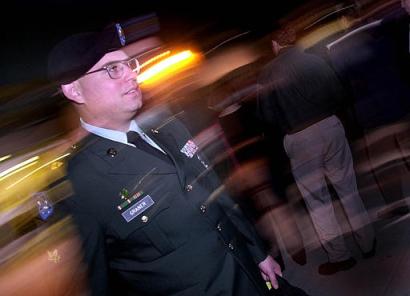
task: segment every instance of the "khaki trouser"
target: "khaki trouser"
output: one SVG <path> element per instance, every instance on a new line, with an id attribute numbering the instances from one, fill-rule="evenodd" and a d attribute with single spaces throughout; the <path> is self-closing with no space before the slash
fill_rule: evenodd
<path id="1" fill-rule="evenodd" d="M 330 116 L 297 133 L 285 136 L 284 145 L 286 152 L 290 159 L 293 174 L 297 185 L 305 201 L 314 226 L 320 241 L 328 254 L 330 263 L 344 260 L 350 257 L 350 252 L 347 248 L 343 239 L 341 228 L 336 218 L 332 201 L 327 185 L 326 178 L 330 181 L 337 193 L 345 212 L 356 240 L 363 252 L 369 251 L 372 247 L 374 232 L 368 215 L 357 189 L 356 177 L 353 168 L 351 152 L 347 142 L 342 124 L 336 116 Z"/>

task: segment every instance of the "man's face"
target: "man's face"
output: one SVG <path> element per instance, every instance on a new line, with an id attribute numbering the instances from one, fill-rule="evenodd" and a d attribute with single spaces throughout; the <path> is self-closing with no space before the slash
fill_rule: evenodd
<path id="1" fill-rule="evenodd" d="M 134 117 L 136 112 L 142 105 L 142 94 L 136 79 L 138 74 L 134 72 L 127 66 L 125 65 L 123 75 L 117 79 L 110 78 L 107 71 L 100 71 L 84 76 L 78 80 L 81 94 L 83 98 L 83 106 L 89 117 L 91 117 L 92 122 L 96 121 L 102 123 L 107 127 L 115 127 L 117 123 L 129 120 Z M 129 56 L 122 50 L 118 50 L 107 54 L 95 65 L 88 71 L 90 72 L 99 69 L 114 62 L 129 60 Z"/>

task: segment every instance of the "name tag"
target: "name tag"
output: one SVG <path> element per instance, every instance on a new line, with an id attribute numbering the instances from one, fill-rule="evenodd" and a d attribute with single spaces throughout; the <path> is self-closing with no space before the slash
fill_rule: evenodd
<path id="1" fill-rule="evenodd" d="M 129 208 L 121 214 L 126 221 L 129 222 L 142 213 L 153 205 L 154 203 L 153 199 L 148 195 L 147 195 L 139 201 L 135 203 L 132 207 Z"/>

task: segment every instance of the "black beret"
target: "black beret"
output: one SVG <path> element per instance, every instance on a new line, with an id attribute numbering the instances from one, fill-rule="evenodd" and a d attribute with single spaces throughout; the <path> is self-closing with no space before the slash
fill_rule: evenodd
<path id="1" fill-rule="evenodd" d="M 51 51 L 48 58 L 48 77 L 51 82 L 59 84 L 66 84 L 76 80 L 82 76 L 94 66 L 106 53 L 117 50 L 131 43 L 154 34 L 159 31 L 159 25 L 155 14 L 150 14 L 128 20 L 124 22 L 111 24 L 99 32 L 88 32 L 76 34 L 66 38 L 56 45 Z"/>

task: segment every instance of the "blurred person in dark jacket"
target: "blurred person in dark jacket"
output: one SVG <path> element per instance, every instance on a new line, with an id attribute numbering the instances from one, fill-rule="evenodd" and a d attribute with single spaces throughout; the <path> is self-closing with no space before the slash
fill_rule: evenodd
<path id="1" fill-rule="evenodd" d="M 260 87 L 259 101 L 261 114 L 268 124 L 279 129 L 284 136 L 283 144 L 291 163 L 291 167 L 297 186 L 303 197 L 320 241 L 328 255 L 328 262 L 321 264 L 318 270 L 320 274 L 327 275 L 352 268 L 356 263 L 344 241 L 341 228 L 336 218 L 331 196 L 328 189 L 327 180 L 332 184 L 340 200 L 350 224 L 355 238 L 366 258 L 374 255 L 376 242 L 371 222 L 358 192 L 350 149 L 345 136 L 344 128 L 335 113 L 342 100 L 344 90 L 335 74 L 325 61 L 316 56 L 305 53 L 302 48 L 294 45 L 295 34 L 290 27 L 283 30 L 279 30 L 272 35 L 272 47 L 275 57 L 265 68 L 259 79 Z"/>

